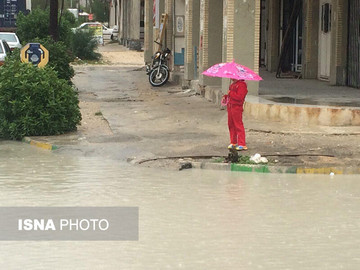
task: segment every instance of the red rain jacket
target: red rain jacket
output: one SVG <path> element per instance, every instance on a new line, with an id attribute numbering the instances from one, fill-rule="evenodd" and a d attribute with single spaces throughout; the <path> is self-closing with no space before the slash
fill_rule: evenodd
<path id="1" fill-rule="evenodd" d="M 229 100 L 229 104 L 236 105 L 240 105 L 242 106 L 245 100 L 245 98 L 248 92 L 247 88 L 247 84 L 243 81 L 239 81 L 235 82 L 230 85 L 228 94 L 230 98 Z"/>

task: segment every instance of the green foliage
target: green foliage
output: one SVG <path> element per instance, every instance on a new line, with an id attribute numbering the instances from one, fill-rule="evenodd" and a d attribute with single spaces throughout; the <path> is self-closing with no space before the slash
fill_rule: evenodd
<path id="1" fill-rule="evenodd" d="M 74 75 L 74 71 L 70 64 L 73 59 L 72 53 L 69 49 L 71 45 L 72 36 L 73 34 L 70 27 L 71 23 L 75 23 L 75 17 L 69 12 L 64 12 L 59 29 L 59 41 L 55 42 L 48 36 L 49 18 L 49 12 L 44 10 L 36 9 L 26 16 L 21 13 L 18 17 L 17 22 L 17 33 L 19 37 L 23 42 L 24 45 L 29 42 L 40 43 L 49 51 L 49 61 L 48 66 L 53 68 L 58 73 L 58 77 L 70 81 Z"/>
<path id="2" fill-rule="evenodd" d="M 93 14 L 94 14 L 96 21 L 104 22 L 108 22 L 109 20 L 109 5 L 107 1 L 95 0 L 91 2 L 91 9 Z"/>
<path id="3" fill-rule="evenodd" d="M 49 37 L 43 39 L 36 39 L 33 41 L 43 45 L 49 52 L 49 61 L 48 66 L 53 68 L 57 73 L 59 78 L 64 79 L 70 81 L 74 74 L 74 69 L 70 65 L 74 58 L 71 51 L 67 47 L 64 42 L 58 41 L 60 42 L 55 42 Z"/>
<path id="4" fill-rule="evenodd" d="M 45 11 L 39 9 L 35 9 L 30 12 L 27 16 L 20 12 L 17 18 L 17 30 L 16 32 L 20 40 L 25 44 L 29 42 L 33 42 L 34 38 L 41 38 L 39 39 L 46 38 L 49 34 L 49 13 Z"/>
<path id="5" fill-rule="evenodd" d="M 61 21 L 63 20 L 68 22 L 70 27 L 77 27 L 78 25 L 77 21 L 73 13 L 69 12 L 68 10 L 64 10 L 62 16 Z"/>
<path id="6" fill-rule="evenodd" d="M 49 10 L 34 9 L 26 17 L 23 13 L 19 13 L 17 19 L 17 30 L 16 32 L 23 45 L 30 42 L 34 42 L 35 38 L 42 39 L 46 39 L 49 35 Z M 65 42 L 66 46 L 70 47 L 72 36 L 71 26 L 73 22 L 72 16 L 75 17 L 71 14 L 69 15 L 67 14 L 71 12 L 65 12 L 59 26 L 59 41 Z"/>
<path id="7" fill-rule="evenodd" d="M 25 16 L 24 14 L 20 13 L 17 19 L 17 34 L 24 45 L 30 42 L 39 42 L 50 51 L 50 57 L 49 66 L 54 68 L 58 73 L 60 78 L 69 80 L 73 77 L 74 72 L 69 63 L 73 60 L 75 56 L 85 60 L 99 60 L 101 55 L 93 51 L 98 47 L 98 43 L 93 37 L 92 33 L 84 31 L 77 31 L 75 35 L 71 29 L 79 23 L 71 12 L 67 11 L 63 13 L 59 27 L 59 41 L 56 43 L 51 41 L 49 34 L 49 10 L 36 9 L 31 11 L 31 13 Z"/>
<path id="8" fill-rule="evenodd" d="M 59 40 L 57 41 L 61 41 L 64 42 L 66 46 L 70 48 L 72 40 L 73 33 L 71 29 L 71 25 L 73 25 L 67 19 L 66 21 L 66 16 L 65 18 L 61 20 L 61 22 L 59 26 Z"/>
<path id="9" fill-rule="evenodd" d="M 77 29 L 73 37 L 72 49 L 74 54 L 75 55 L 81 59 L 92 60 L 96 60 L 100 59 L 101 55 L 100 54 L 95 52 L 95 51 L 98 46 L 98 42 L 91 31 L 85 31 Z"/>
<path id="10" fill-rule="evenodd" d="M 0 68 L 0 136 L 9 139 L 20 139 L 25 136 L 53 135 L 75 130 L 81 119 L 78 103 L 79 103 L 77 92 L 70 86 L 66 80 L 58 79 L 56 72 L 50 67 L 40 68 L 35 67 L 30 64 L 21 63 L 16 57 L 10 57 L 6 59 L 4 66 Z"/>
<path id="11" fill-rule="evenodd" d="M 256 163 L 250 160 L 250 156 L 239 156 L 239 159 L 237 163 L 242 164 L 256 164 Z"/>
<path id="12" fill-rule="evenodd" d="M 215 157 L 217 158 L 213 158 L 213 162 L 216 163 L 224 163 L 225 162 L 225 158 L 223 157 Z"/>
<path id="13" fill-rule="evenodd" d="M 49 3 L 46 3 L 49 1 L 45 0 L 32 0 L 31 3 L 31 7 L 33 10 L 36 9 L 45 9 L 47 5 L 48 7 L 49 5 Z"/>
<path id="14" fill-rule="evenodd" d="M 50 6 L 50 1 L 48 0 L 31 0 L 31 8 L 34 9 L 45 9 Z M 76 6 L 78 3 L 77 1 L 69 0 L 64 0 L 64 10 L 65 10 L 69 8 L 75 8 L 75 4 Z M 58 2 L 59 4 L 59 8 L 61 8 L 62 2 L 62 0 Z M 80 9 L 82 9 L 81 7 L 80 5 Z M 72 3 L 72 7 L 71 5 Z"/>

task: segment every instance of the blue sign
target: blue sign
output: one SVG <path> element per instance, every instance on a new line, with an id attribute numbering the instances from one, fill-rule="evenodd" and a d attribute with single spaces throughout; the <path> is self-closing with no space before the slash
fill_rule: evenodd
<path id="1" fill-rule="evenodd" d="M 43 47 L 40 43 L 28 43 L 28 44 L 24 46 L 21 50 L 21 58 L 22 62 L 27 62 L 31 63 L 36 66 L 41 67 L 45 66 L 48 62 L 49 58 L 49 53 L 47 49 Z"/>
<path id="2" fill-rule="evenodd" d="M 17 15 L 20 11 L 24 13 L 26 13 L 26 0 L 0 0 L 0 27 L 15 27 L 16 25 L 16 19 Z"/>

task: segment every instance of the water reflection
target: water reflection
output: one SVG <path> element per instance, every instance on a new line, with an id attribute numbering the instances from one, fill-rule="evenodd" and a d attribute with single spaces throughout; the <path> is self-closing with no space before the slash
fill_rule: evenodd
<path id="1" fill-rule="evenodd" d="M 0 242 L 0 269 L 358 269 L 360 265 L 360 218 L 360 184 L 356 176 L 329 176 L 256 174 L 193 170 L 177 172 L 140 168 L 110 160 L 61 156 L 22 144 L 12 143 L 0 143 L 0 206 L 140 206 L 140 241 L 136 242 Z"/>

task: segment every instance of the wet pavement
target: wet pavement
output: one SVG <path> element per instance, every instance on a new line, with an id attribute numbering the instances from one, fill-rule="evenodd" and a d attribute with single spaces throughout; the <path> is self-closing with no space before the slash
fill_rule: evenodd
<path id="1" fill-rule="evenodd" d="M 211 103 L 190 89 L 182 89 L 179 85 L 169 82 L 162 87 L 152 88 L 142 67 L 144 54 L 131 51 L 117 44 L 108 44 L 100 49 L 106 61 L 110 61 L 113 65 L 75 65 L 76 74 L 73 80 L 79 90 L 80 104 L 83 120 L 77 132 L 58 136 L 40 137 L 32 137 L 34 140 L 60 146 L 59 152 L 80 156 L 102 157 L 138 163 L 144 160 L 167 157 L 202 156 L 227 156 L 229 140 L 226 110 Z M 297 80 L 281 79 L 276 81 L 271 79 L 271 74 L 262 75 L 267 83 L 265 91 L 261 81 L 261 97 L 257 96 L 254 101 L 250 99 L 254 96 L 247 96 L 249 103 L 253 103 L 250 115 L 244 114 L 244 123 L 246 130 L 248 151 L 244 154 L 250 156 L 258 153 L 264 156 L 278 157 L 279 165 L 310 167 L 344 167 L 358 168 L 360 163 L 360 150 L 359 146 L 360 126 L 326 126 L 309 125 L 308 119 L 313 120 L 311 114 L 303 114 L 302 108 L 295 112 L 291 103 L 285 109 L 277 103 L 268 101 L 263 105 L 263 97 L 267 94 L 271 97 L 303 99 L 315 92 L 314 87 L 318 90 L 311 100 L 324 98 L 328 85 L 312 80 Z M 328 101 L 341 96 L 353 102 L 357 93 L 354 89 L 333 87 L 329 90 Z M 284 116 L 286 120 L 269 121 L 258 116 L 264 114 L 268 115 L 269 110 L 272 115 Z M 316 113 L 314 120 L 318 115 L 321 120 L 334 119 L 332 115 Z M 347 119 L 348 113 L 341 108 L 339 113 Z M 290 116 L 297 117 L 297 111 L 305 125 Z M 283 85 L 278 88 L 279 81 Z"/>
<path id="2" fill-rule="evenodd" d="M 292 102 L 295 100 L 288 100 L 284 103 L 297 104 L 310 104 L 328 106 L 334 106 L 329 104 L 329 102 L 336 102 L 338 106 L 349 106 L 346 104 L 354 102 L 353 107 L 360 107 L 359 103 L 355 101 L 360 100 L 360 89 L 343 86 L 338 86 L 330 85 L 329 82 L 312 79 L 294 79 L 284 78 L 278 79 L 275 77 L 275 73 L 271 73 L 261 69 L 260 73 L 263 79 L 260 83 L 259 95 L 264 98 L 268 99 L 271 98 L 284 98 L 305 99 L 305 103 L 300 103 Z M 281 103 L 285 100 L 280 101 Z"/>
<path id="3" fill-rule="evenodd" d="M 138 206 L 140 213 L 140 240 L 135 242 L 0 242 L 0 269 L 277 269 L 360 269 L 360 183 L 357 176 L 251 174 L 196 170 L 168 171 L 135 167 L 125 163 L 100 157 L 86 157 L 57 154 L 17 142 L 1 141 L 0 146 L 0 206 Z"/>
<path id="4" fill-rule="evenodd" d="M 300 104 L 315 105 L 327 106 L 344 107 L 360 107 L 360 103 L 359 101 L 347 100 L 340 101 L 337 99 L 324 101 L 323 99 L 304 98 L 288 97 L 271 97 L 267 99 L 278 103 Z"/>

